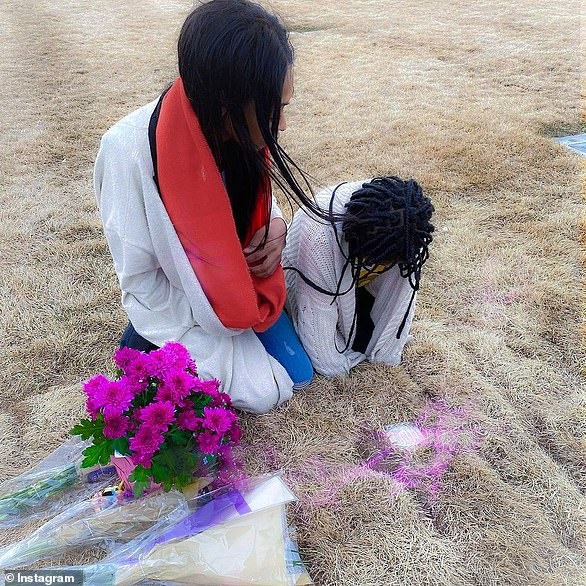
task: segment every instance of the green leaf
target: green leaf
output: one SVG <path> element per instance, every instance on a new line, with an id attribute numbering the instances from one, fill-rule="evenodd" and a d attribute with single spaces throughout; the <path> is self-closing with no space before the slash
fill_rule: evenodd
<path id="1" fill-rule="evenodd" d="M 145 490 L 149 488 L 151 483 L 150 484 L 150 480 L 146 480 L 148 481 L 136 481 L 133 485 L 133 494 L 135 498 L 140 498 Z"/>
<path id="2" fill-rule="evenodd" d="M 191 451 L 186 451 L 185 467 L 189 470 L 190 474 L 195 469 L 197 462 L 197 458 L 195 454 Z"/>
<path id="3" fill-rule="evenodd" d="M 100 448 L 99 461 L 100 464 L 105 465 L 109 464 L 111 457 L 114 453 L 113 444 L 113 440 L 105 440 L 107 441 L 102 441 L 99 445 Z"/>
<path id="4" fill-rule="evenodd" d="M 90 467 L 95 465 L 99 462 L 100 452 L 100 445 L 91 445 L 82 451 L 82 454 L 85 456 L 82 462 L 81 466 L 85 468 L 86 467 Z"/>
<path id="5" fill-rule="evenodd" d="M 201 393 L 196 393 L 198 394 L 191 395 L 190 398 L 196 411 L 203 410 L 203 408 L 207 406 L 212 402 L 212 398 L 208 395 Z"/>
<path id="6" fill-rule="evenodd" d="M 176 486 L 179 490 L 183 488 L 192 482 L 193 477 L 191 473 L 184 472 L 180 474 L 179 474 L 176 479 Z"/>
<path id="7" fill-rule="evenodd" d="M 149 479 L 151 473 L 151 469 L 148 469 L 139 464 L 134 469 L 129 477 L 129 481 L 133 482 L 134 481 L 141 481 Z"/>
<path id="8" fill-rule="evenodd" d="M 151 467 L 153 480 L 157 483 L 161 483 L 170 477 L 170 473 L 168 469 L 163 463 L 156 459 L 156 455 L 153 459 Z"/>
<path id="9" fill-rule="evenodd" d="M 190 432 L 179 430 L 171 432 L 168 436 L 171 444 L 178 447 L 185 448 L 188 444 L 193 434 Z"/>
<path id="10" fill-rule="evenodd" d="M 137 397 L 140 402 L 140 406 L 146 406 L 153 402 L 158 387 L 158 383 L 151 381 L 147 386 L 144 391 L 141 392 Z"/>
<path id="11" fill-rule="evenodd" d="M 153 457 L 151 467 L 148 471 L 152 477 L 152 481 L 163 485 L 163 488 L 167 491 L 173 487 L 182 488 L 191 482 L 194 470 L 198 461 L 198 455 L 194 454 L 193 451 L 182 446 L 175 445 L 173 442 L 169 441 L 160 448 L 159 453 Z M 176 430 L 174 435 L 180 436 L 184 434 L 190 436 L 193 434 Z M 135 476 L 140 480 L 144 474 L 140 472 Z M 129 478 L 132 482 L 133 477 Z"/>
<path id="12" fill-rule="evenodd" d="M 103 465 L 108 465 L 110 461 L 111 457 L 114 453 L 114 447 L 116 440 L 102 438 L 101 440 L 94 439 L 94 443 L 83 451 L 82 453 L 85 457 L 82 463 L 82 467 L 89 467 L 99 463 Z M 125 447 L 123 443 L 121 447 Z"/>
<path id="13" fill-rule="evenodd" d="M 129 445 L 129 441 L 127 437 L 122 437 L 116 439 L 112 441 L 112 448 L 113 452 L 116 451 L 123 455 L 128 455 L 130 452 Z"/>
<path id="14" fill-rule="evenodd" d="M 128 479 L 130 482 L 134 482 L 133 489 L 133 493 L 136 498 L 140 497 L 145 490 L 150 487 L 151 481 L 150 474 L 151 476 L 151 469 L 144 468 L 142 465 L 137 465 L 131 474 Z"/>
<path id="15" fill-rule="evenodd" d="M 95 422 L 95 430 L 93 435 L 95 444 L 100 441 L 104 441 L 105 439 L 103 432 L 105 425 L 103 413 L 99 413 L 96 418 Z"/>
<path id="16" fill-rule="evenodd" d="M 101 435 L 104 427 L 103 421 L 97 420 L 96 421 L 89 419 L 82 419 L 79 424 L 76 425 L 70 430 L 70 434 L 75 435 L 79 435 L 84 441 L 96 435 Z"/>

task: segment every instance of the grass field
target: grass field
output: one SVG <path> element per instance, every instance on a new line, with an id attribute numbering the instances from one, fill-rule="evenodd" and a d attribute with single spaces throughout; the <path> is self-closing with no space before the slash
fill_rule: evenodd
<path id="1" fill-rule="evenodd" d="M 296 161 L 317 179 L 316 186 L 385 174 L 415 177 L 434 200 L 437 230 L 418 300 L 413 339 L 399 368 L 363 365 L 345 379 L 317 381 L 280 409 L 263 417 L 244 417 L 249 471 L 282 469 L 301 500 L 290 510 L 304 559 L 317 585 L 362 586 L 586 586 L 586 407 L 581 340 L 581 158 L 553 141 L 552 137 L 586 131 L 580 115 L 579 8 L 577 1 L 347 0 L 275 0 L 270 6 L 285 18 L 296 50 L 295 93 L 282 142 Z M 153 99 L 176 74 L 175 40 L 191 1 L 38 0 L 33 3 L 4 0 L 0 5 L 0 231 L 2 280 L 0 284 L 0 481 L 25 469 L 61 443 L 84 408 L 79 380 L 106 368 L 126 321 L 119 302 L 119 290 L 96 210 L 90 179 L 100 135 L 121 116 Z M 447 413 L 452 434 L 476 439 L 458 444 L 435 494 L 421 488 L 398 490 L 393 478 L 362 468 L 361 430 L 419 418 L 423 412 L 440 419 Z"/>

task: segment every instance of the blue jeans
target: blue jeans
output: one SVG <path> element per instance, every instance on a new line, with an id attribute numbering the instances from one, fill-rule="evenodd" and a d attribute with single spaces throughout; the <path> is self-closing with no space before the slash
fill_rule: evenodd
<path id="1" fill-rule="evenodd" d="M 144 352 L 149 352 L 157 349 L 158 347 L 138 334 L 134 328 L 131 322 L 129 322 L 122 336 L 120 343 L 121 348 L 127 347 Z"/>
<path id="2" fill-rule="evenodd" d="M 264 332 L 256 334 L 267 352 L 283 366 L 293 381 L 295 390 L 301 389 L 311 382 L 313 378 L 313 368 L 311 362 L 300 341 L 287 314 L 283 311 L 277 322 Z M 120 347 L 127 347 L 146 352 L 159 348 L 138 334 L 129 321 L 120 342 Z"/>
<path id="3" fill-rule="evenodd" d="M 299 339 L 287 314 L 283 311 L 276 322 L 264 332 L 256 334 L 268 353 L 280 363 L 285 369 L 294 383 L 294 389 L 298 390 L 308 385 L 313 380 L 313 366 Z"/>

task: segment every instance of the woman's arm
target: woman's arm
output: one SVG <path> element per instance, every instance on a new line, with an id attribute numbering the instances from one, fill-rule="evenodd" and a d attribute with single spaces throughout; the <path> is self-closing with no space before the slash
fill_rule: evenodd
<path id="1" fill-rule="evenodd" d="M 298 334 L 306 351 L 309 356 L 316 371 L 324 376 L 337 376 L 347 374 L 352 368 L 365 359 L 364 354 L 356 352 L 349 348 L 343 353 L 337 352 L 345 347 L 346 341 L 337 327 L 338 311 L 336 304 L 331 305 L 331 299 L 327 298 L 305 283 L 298 282 L 298 288 L 299 300 L 297 322 Z"/>
<path id="2" fill-rule="evenodd" d="M 152 235 L 145 208 L 145 189 L 149 189 L 148 182 L 152 179 L 141 169 L 140 150 L 135 143 L 133 128 L 126 135 L 123 130 L 116 129 L 107 133 L 102 140 L 95 164 L 94 181 L 98 205 L 106 237 L 122 292 L 122 304 L 138 333 L 153 343 L 159 345 L 170 339 L 178 340 L 191 328 L 196 325 L 190 301 L 183 290 L 172 285 L 162 268 L 153 244 Z M 163 229 L 159 226 L 153 229 Z"/>
<path id="3" fill-rule="evenodd" d="M 399 269 L 397 266 L 377 277 L 367 288 L 371 294 L 376 298 L 371 313 L 375 325 L 370 342 L 365 352 L 369 361 L 382 363 L 392 366 L 399 364 L 404 345 L 411 339 L 410 330 L 416 303 L 416 295 L 412 302 L 413 290 L 410 286 L 408 279 L 401 277 Z M 398 340 L 396 336 L 411 302 L 411 304 L 404 328 Z"/>
<path id="4" fill-rule="evenodd" d="M 282 252 L 286 242 L 287 226 L 280 208 L 274 195 L 272 195 L 272 200 L 269 231 L 267 237 L 267 241 L 264 247 L 257 250 L 258 245 L 262 242 L 265 236 L 265 229 L 261 228 L 253 237 L 250 243 L 244 251 L 249 268 L 252 273 L 260 277 L 268 277 L 273 273 L 281 262 L 282 256 Z"/>
<path id="5" fill-rule="evenodd" d="M 243 251 L 246 257 L 247 263 L 251 272 L 259 277 L 267 277 L 273 274 L 281 262 L 282 258 L 282 253 L 286 239 L 287 227 L 283 218 L 279 216 L 275 216 L 270 221 L 269 228 L 264 246 L 259 247 L 265 237 L 265 227 L 258 230 L 247 247 Z"/>

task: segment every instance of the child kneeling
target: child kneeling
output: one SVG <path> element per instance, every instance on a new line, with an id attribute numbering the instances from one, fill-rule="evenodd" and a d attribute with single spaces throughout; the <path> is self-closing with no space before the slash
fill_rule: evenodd
<path id="1" fill-rule="evenodd" d="M 399 364 L 404 345 L 411 338 L 409 334 L 422 267 L 429 255 L 428 250 L 434 228 L 430 221 L 434 208 L 416 181 L 383 176 L 368 182 L 344 183 L 319 193 L 316 200 L 320 207 L 331 212 L 332 223 L 316 220 L 301 209 L 296 212 L 289 228 L 283 256 L 288 292 L 287 309 L 297 333 L 317 372 L 327 376 L 343 375 L 360 362 L 368 360 L 393 366 Z"/>

